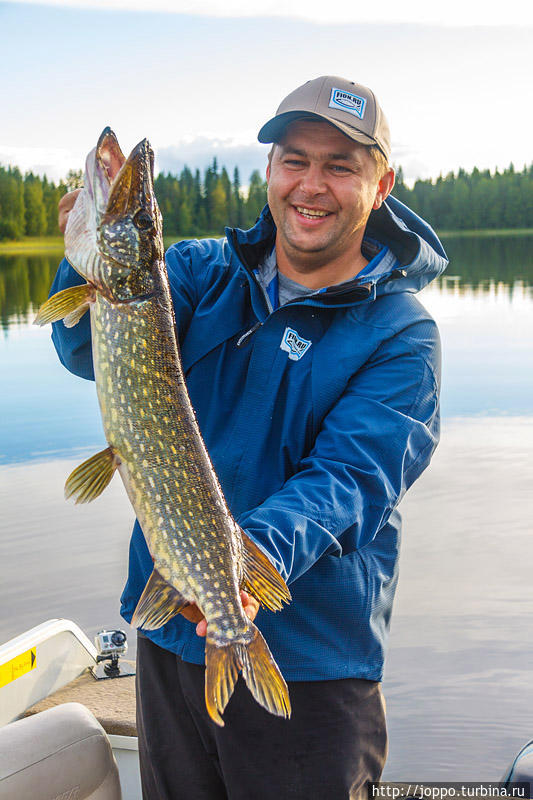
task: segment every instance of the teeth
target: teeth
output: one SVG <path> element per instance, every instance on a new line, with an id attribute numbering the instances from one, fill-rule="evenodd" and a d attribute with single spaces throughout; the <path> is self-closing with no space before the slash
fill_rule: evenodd
<path id="1" fill-rule="evenodd" d="M 297 211 L 305 216 L 310 217 L 323 217 L 327 216 L 329 212 L 322 211 L 309 209 L 302 207 L 297 207 Z"/>

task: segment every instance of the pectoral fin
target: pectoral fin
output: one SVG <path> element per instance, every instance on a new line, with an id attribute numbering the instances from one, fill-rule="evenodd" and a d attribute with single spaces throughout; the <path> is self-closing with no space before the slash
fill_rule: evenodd
<path id="1" fill-rule="evenodd" d="M 161 627 L 184 608 L 189 603 L 180 593 L 163 578 L 155 567 L 136 606 L 131 622 L 132 626 L 152 630 Z"/>
<path id="2" fill-rule="evenodd" d="M 283 603 L 288 603 L 292 600 L 290 592 L 283 579 L 267 557 L 251 539 L 242 531 L 243 549 L 243 571 L 242 588 L 252 595 L 264 606 L 270 610 L 275 611 L 281 610 Z"/>
<path id="3" fill-rule="evenodd" d="M 74 495 L 76 504 L 90 502 L 100 495 L 110 482 L 117 467 L 120 462 L 111 447 L 109 447 L 91 457 L 78 466 L 69 476 L 65 484 L 65 496 L 67 500 Z"/>
<path id="4" fill-rule="evenodd" d="M 73 327 L 81 318 L 95 298 L 95 288 L 88 283 L 80 286 L 70 287 L 57 293 L 48 299 L 40 308 L 33 323 L 41 326 L 48 323 L 55 322 L 62 319 L 66 327 Z"/>

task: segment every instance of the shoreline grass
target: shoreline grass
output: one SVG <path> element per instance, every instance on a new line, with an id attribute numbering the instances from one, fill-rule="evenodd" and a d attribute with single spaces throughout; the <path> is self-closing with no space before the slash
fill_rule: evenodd
<path id="1" fill-rule="evenodd" d="M 64 248 L 63 236 L 45 237 L 26 237 L 21 240 L 0 242 L 0 254 L 7 255 L 27 254 L 49 252 L 62 252 Z M 533 235 L 533 228 L 522 228 L 518 229 L 487 229 L 465 230 L 436 230 L 439 237 L 448 238 L 503 236 L 526 236 Z M 176 242 L 196 237 L 192 236 L 164 236 L 164 242 L 165 248 Z M 224 235 L 220 233 L 204 233 L 196 236 L 200 238 L 206 238 L 210 237 L 219 238 Z"/>
<path id="2" fill-rule="evenodd" d="M 40 254 L 44 252 L 61 252 L 64 248 L 64 241 L 62 236 L 51 236 L 49 237 L 26 237 L 22 240 L 12 241 L 0 242 L 0 254 L 5 255 L 32 254 Z"/>
<path id="3" fill-rule="evenodd" d="M 438 237 L 449 238 L 474 237 L 503 236 L 533 235 L 533 228 L 520 228 L 518 229 L 483 229 L 461 230 L 437 230 Z"/>

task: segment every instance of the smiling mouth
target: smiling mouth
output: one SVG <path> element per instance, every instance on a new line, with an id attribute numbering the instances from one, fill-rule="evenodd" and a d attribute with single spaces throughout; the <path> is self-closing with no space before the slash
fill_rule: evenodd
<path id="1" fill-rule="evenodd" d="M 297 212 L 303 216 L 308 219 L 312 219 L 323 218 L 330 215 L 331 212 L 321 210 L 311 209 L 304 207 L 299 206 L 295 206 Z"/>

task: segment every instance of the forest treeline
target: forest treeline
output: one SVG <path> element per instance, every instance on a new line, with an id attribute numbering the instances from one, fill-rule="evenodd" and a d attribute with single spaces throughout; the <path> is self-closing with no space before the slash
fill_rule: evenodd
<path id="1" fill-rule="evenodd" d="M 517 172 L 512 165 L 503 172 L 473 169 L 469 174 L 463 170 L 433 179 L 417 180 L 411 189 L 405 184 L 401 167 L 397 171 L 396 183 L 393 194 L 439 230 L 465 230 L 533 227 L 533 164 Z M 203 174 L 184 167 L 179 175 L 159 173 L 155 181 L 155 190 L 164 220 L 165 236 L 179 237 L 221 234 L 225 225 L 247 228 L 253 224 L 266 201 L 266 182 L 258 170 L 252 172 L 245 192 L 242 187 L 238 167 L 234 171 L 231 179 L 225 167 L 219 168 L 216 158 Z M 57 224 L 57 203 L 64 193 L 80 184 L 82 173 L 73 171 L 58 184 L 29 172 L 23 175 L 17 167 L 0 167 L 0 240 L 17 240 L 27 236 L 42 236 L 59 235 Z"/>
<path id="2" fill-rule="evenodd" d="M 435 228 L 440 231 L 528 228 L 533 227 L 533 164 L 517 172 L 511 164 L 506 170 L 493 173 L 475 168 L 469 173 L 463 170 L 433 179 L 417 180 L 411 189 L 405 185 L 401 166 L 397 172 L 393 195 L 411 208 Z"/>

